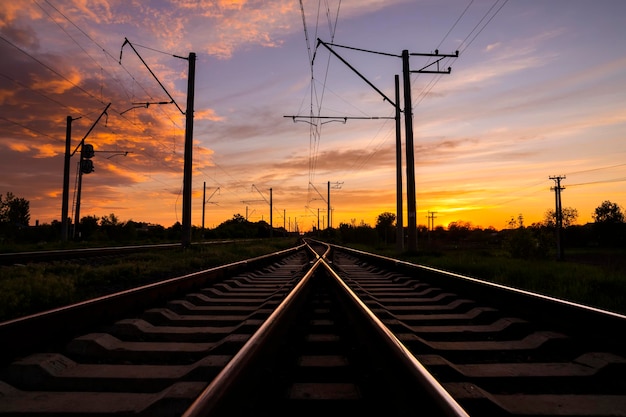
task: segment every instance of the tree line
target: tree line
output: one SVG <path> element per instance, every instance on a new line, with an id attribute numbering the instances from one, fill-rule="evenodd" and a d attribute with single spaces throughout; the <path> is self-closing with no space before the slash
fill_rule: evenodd
<path id="1" fill-rule="evenodd" d="M 515 257 L 536 257 L 549 256 L 555 245 L 555 231 L 557 227 L 557 216 L 553 210 L 547 210 L 542 221 L 526 226 L 522 215 L 508 220 L 508 227 L 499 231 L 492 227 L 484 229 L 460 220 L 449 224 L 447 229 L 441 226 L 430 228 L 419 224 L 417 234 L 420 247 L 432 248 L 441 247 L 465 247 L 485 245 L 490 246 L 499 245 Z M 561 238 L 565 245 L 576 247 L 626 247 L 626 219 L 623 209 L 616 203 L 606 200 L 596 207 L 592 215 L 594 222 L 586 225 L 577 225 L 578 212 L 573 207 L 563 207 L 561 215 Z M 93 242 L 135 243 L 140 242 L 172 242 L 180 240 L 183 226 L 178 222 L 169 227 L 131 220 L 121 221 L 114 213 L 104 216 L 85 216 L 81 218 L 76 239 Z M 4 196 L 0 194 L 0 243 L 9 245 L 60 241 L 62 223 L 56 220 L 49 224 L 30 226 L 30 202 L 9 192 Z M 387 212 L 378 215 L 375 227 L 362 222 L 357 224 L 356 219 L 327 230 L 313 230 L 309 235 L 326 238 L 337 243 L 361 243 L 371 245 L 395 245 L 397 237 L 395 214 Z M 238 213 L 211 230 L 192 227 L 192 240 L 231 238 L 261 238 L 293 235 L 282 227 L 272 228 L 266 221 L 250 222 Z"/>
<path id="2" fill-rule="evenodd" d="M 418 225 L 418 247 L 425 250 L 476 248 L 495 248 L 503 250 L 513 257 L 526 259 L 552 257 L 556 250 L 557 215 L 553 210 L 547 210 L 541 222 L 526 225 L 522 214 L 512 218 L 507 223 L 507 227 L 499 231 L 492 227 L 482 228 L 461 220 L 449 223 L 447 229 L 442 226 L 432 228 L 422 225 Z M 575 224 L 579 214 L 575 208 L 567 207 L 562 208 L 560 236 L 562 244 L 568 247 L 602 247 L 607 248 L 626 247 L 626 220 L 623 209 L 616 203 L 605 200 L 592 213 L 593 223 L 582 225 Z M 383 245 L 395 245 L 397 237 L 396 226 L 396 214 L 386 212 L 380 214 L 374 227 L 361 222 L 357 224 L 354 218 L 350 224 L 344 223 L 340 224 L 338 229 L 318 233 L 337 243 L 356 243 L 370 246 Z M 403 236 L 405 240 L 407 234 L 405 229 Z"/>

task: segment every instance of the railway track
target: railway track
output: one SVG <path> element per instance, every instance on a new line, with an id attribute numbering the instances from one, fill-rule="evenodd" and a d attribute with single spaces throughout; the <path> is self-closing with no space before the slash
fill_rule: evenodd
<path id="1" fill-rule="evenodd" d="M 164 244 L 158 244 L 127 246 L 98 247 L 94 248 L 68 249 L 37 251 L 6 253 L 0 253 L 0 265 L 9 265 L 66 260 L 78 260 L 108 257 L 113 257 L 145 251 L 151 251 L 149 252 L 177 249 L 181 247 L 180 243 L 166 243 Z M 226 240 L 217 240 L 194 243 L 194 246 L 206 245 L 207 246 L 234 243 L 232 239 Z"/>
<path id="2" fill-rule="evenodd" d="M 492 416 L 626 416 L 626 348 L 624 340 L 625 317 L 353 250 L 310 242 L 310 245 L 174 279 L 84 303 L 0 324 L 0 416 L 121 415 L 133 416 L 318 415 L 331 412 L 367 415 Z"/>

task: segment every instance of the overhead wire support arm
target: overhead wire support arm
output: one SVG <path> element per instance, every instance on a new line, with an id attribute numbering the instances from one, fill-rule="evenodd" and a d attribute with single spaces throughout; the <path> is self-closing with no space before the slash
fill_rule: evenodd
<path id="1" fill-rule="evenodd" d="M 411 70 L 410 73 L 419 73 L 442 74 L 451 74 L 451 67 L 446 68 L 448 69 L 441 70 L 439 64 L 444 58 L 456 58 L 459 56 L 459 52 L 457 51 L 453 54 L 439 54 L 438 49 L 433 53 L 409 53 L 410 56 L 417 56 L 436 57 L 440 57 L 433 62 L 426 65 L 418 70 Z M 433 67 L 431 66 L 436 65 L 437 70 L 429 70 L 428 68 Z"/>
<path id="2" fill-rule="evenodd" d="M 321 116 L 299 115 L 286 115 L 282 117 L 288 118 L 292 118 L 294 123 L 299 122 L 305 122 L 314 125 L 310 120 L 319 119 L 329 119 L 328 121 L 320 123 L 323 124 L 333 122 L 343 122 L 344 125 L 348 120 L 367 120 L 390 119 L 395 119 L 395 117 L 379 116 L 369 116 L 371 117 L 363 116 Z M 304 120 L 297 120 L 299 119 L 306 119 Z"/>
<path id="3" fill-rule="evenodd" d="M 98 123 L 102 117 L 103 115 L 107 114 L 107 111 L 111 104 L 110 102 L 101 113 L 99 116 L 81 140 L 77 146 L 74 150 L 69 156 L 73 156 L 81 147 L 85 140 Z"/>
<path id="4" fill-rule="evenodd" d="M 162 89 L 167 95 L 171 101 L 166 103 L 151 103 L 154 104 L 169 104 L 173 103 L 183 116 L 185 113 L 179 106 L 174 99 L 170 94 L 165 87 L 150 68 L 138 52 L 130 41 L 126 38 L 121 48 L 120 53 L 119 64 L 121 65 L 122 56 L 124 45 L 128 44 L 138 57 Z M 172 56 L 183 59 L 187 59 L 187 58 L 174 55 Z"/>
<path id="5" fill-rule="evenodd" d="M 325 47 L 334 55 L 353 71 L 362 79 L 383 97 L 383 99 L 391 104 L 396 108 L 396 103 L 388 97 L 379 89 L 375 86 L 364 76 L 350 64 L 332 49 L 329 44 L 325 43 L 325 42 L 318 38 L 318 47 L 320 44 Z M 395 54 L 391 56 L 396 56 Z"/>

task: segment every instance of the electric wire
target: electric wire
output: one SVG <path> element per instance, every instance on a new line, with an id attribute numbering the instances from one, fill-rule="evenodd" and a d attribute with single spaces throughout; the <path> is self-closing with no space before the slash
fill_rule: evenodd
<path id="1" fill-rule="evenodd" d="M 104 47 L 100 44 L 78 25 L 73 21 L 64 13 L 55 6 L 48 0 L 43 0 L 73 26 L 89 40 L 96 45 L 99 49 L 103 51 L 107 59 L 113 59 L 116 63 L 118 59 Z M 131 73 L 120 61 L 119 64 L 136 85 L 138 85 L 151 101 L 156 101 L 148 91 Z M 85 49 L 63 28 L 48 14 L 51 20 L 61 28 L 67 36 L 71 39 L 98 65 L 97 61 L 87 53 Z M 107 73 L 115 81 L 117 85 L 121 86 L 128 98 L 130 96 L 126 88 L 119 79 L 107 71 Z M 159 110 L 170 120 L 175 127 L 181 128 L 163 108 L 159 106 Z M 152 48 L 144 46 L 141 47 L 172 56 L 174 55 Z M 115 110 L 115 108 L 111 109 L 121 115 L 120 111 Z M 39 7 L 43 9 L 38 3 L 36 3 Z M 103 66 L 99 67 L 103 70 Z"/>
<path id="2" fill-rule="evenodd" d="M 49 1 L 45 0 L 47 4 L 51 7 L 88 39 L 104 52 L 106 59 L 111 59 L 115 60 L 115 57 L 96 41 L 65 14 Z M 105 69 L 79 44 L 77 40 L 73 37 L 57 22 L 53 18 L 42 6 L 36 3 L 63 32 L 95 63 L 103 70 Z M 142 154 L 152 159 L 158 163 L 164 168 L 173 172 L 178 172 L 173 167 L 164 164 L 162 158 L 157 157 L 144 149 Z M 147 90 L 130 72 L 121 62 L 119 64 L 131 78 L 135 84 L 139 86 L 150 99 L 151 101 L 155 101 Z M 115 81 L 117 85 L 121 86 L 127 97 L 131 96 L 125 86 L 118 78 L 107 71 L 107 74 Z M 111 110 L 116 112 L 121 118 L 136 126 L 137 124 L 128 118 L 121 112 L 114 108 Z M 172 118 L 167 112 L 160 108 L 162 112 L 172 123 L 177 128 L 181 128 Z M 161 53 L 168 54 L 155 48 L 151 48 L 141 45 L 141 47 Z M 146 178 L 153 180 L 160 181 L 152 176 L 146 174 Z M 161 146 L 161 142 L 154 138 L 153 142 Z M 112 134 L 116 134 L 113 130 L 109 128 Z"/>
<path id="3" fill-rule="evenodd" d="M 106 104 L 106 103 L 79 85 L 70 80 L 59 72 L 47 64 L 32 55 L 9 40 L 0 35 L 0 39 L 2 40 L 23 54 L 27 56 L 45 68 L 85 94 L 101 104 Z"/>

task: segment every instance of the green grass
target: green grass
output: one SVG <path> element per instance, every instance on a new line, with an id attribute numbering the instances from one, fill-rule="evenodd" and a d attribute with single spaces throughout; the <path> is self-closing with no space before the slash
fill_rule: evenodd
<path id="1" fill-rule="evenodd" d="M 187 249 L 180 247 L 164 250 L 140 252 L 121 257 L 85 260 L 80 263 L 63 261 L 15 266 L 0 266 L 0 322 L 27 315 L 153 282 L 247 259 L 296 246 L 296 239 L 271 239 L 224 244 L 208 245 L 195 245 Z"/>
<path id="2" fill-rule="evenodd" d="M 497 250 L 445 250 L 430 253 L 424 252 L 415 255 L 399 254 L 392 248 L 384 247 L 372 248 L 351 246 L 358 249 L 404 260 L 476 278 L 542 294 L 619 313 L 626 314 L 626 264 L 623 260 L 625 256 L 624 251 L 591 250 L 587 249 L 567 252 L 564 262 L 550 259 L 536 259 L 528 260 L 512 258 Z"/>
<path id="3" fill-rule="evenodd" d="M 272 239 L 221 245 L 192 246 L 188 249 L 177 248 L 169 250 L 149 251 L 134 254 L 121 258 L 105 258 L 101 261 L 87 261 L 81 264 L 61 261 L 57 262 L 19 266 L 0 266 L 0 322 L 152 282 L 250 258 L 295 246 L 296 239 Z M 350 244 L 354 248 L 458 273 L 472 277 L 515 287 L 620 313 L 626 314 L 626 266 L 624 251 L 588 250 L 567 251 L 565 261 L 513 259 L 496 250 L 442 250 L 435 252 L 420 252 L 416 255 L 397 254 L 393 247 L 369 247 Z"/>

